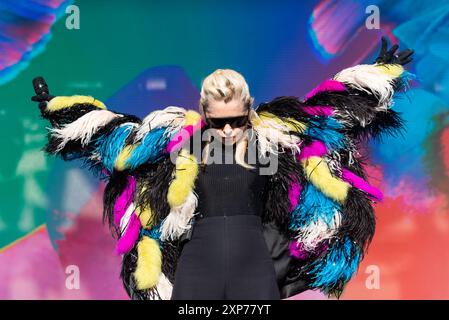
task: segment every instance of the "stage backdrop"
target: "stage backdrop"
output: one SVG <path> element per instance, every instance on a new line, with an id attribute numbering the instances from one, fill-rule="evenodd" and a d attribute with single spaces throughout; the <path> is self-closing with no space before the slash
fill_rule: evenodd
<path id="1" fill-rule="evenodd" d="M 384 202 L 376 205 L 377 231 L 368 254 L 341 299 L 449 299 L 449 54 L 449 4 L 445 0 L 423 1 L 172 1 L 126 1 L 0 0 L 0 168 L 0 299 L 127 299 L 119 279 L 120 257 L 114 254 L 114 241 L 101 221 L 103 185 L 77 163 L 67 163 L 45 156 L 41 149 L 46 138 L 47 122 L 40 119 L 37 104 L 30 102 L 32 77 L 40 75 L 45 77 L 53 93 L 58 95 L 89 94 L 105 102 L 110 109 L 143 116 L 154 110 L 173 105 L 197 109 L 201 80 L 217 68 L 231 68 L 243 73 L 258 104 L 284 94 L 301 97 L 320 82 L 346 67 L 361 63 L 371 63 L 377 55 L 381 34 L 403 47 L 412 47 L 417 53 L 409 69 L 417 76 L 407 95 L 398 98 L 394 108 L 404 115 L 407 130 L 402 136 L 369 145 L 372 162 L 368 164 L 369 181 L 383 190 L 386 197 Z M 306 292 L 292 299 L 325 299 L 321 292 Z M 80 274 L 79 284 L 71 278 L 78 270 Z"/>

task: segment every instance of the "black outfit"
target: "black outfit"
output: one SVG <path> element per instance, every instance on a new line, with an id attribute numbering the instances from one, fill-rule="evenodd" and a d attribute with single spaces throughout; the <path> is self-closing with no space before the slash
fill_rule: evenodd
<path id="1" fill-rule="evenodd" d="M 216 300 L 245 299 L 280 299 L 280 294 L 273 263 L 263 233 L 261 218 L 264 203 L 263 198 L 268 176 L 259 174 L 258 165 L 253 169 L 247 169 L 237 164 L 234 159 L 232 164 L 209 164 L 201 169 L 195 186 L 199 201 L 192 232 L 191 239 L 184 244 L 177 266 L 172 295 L 172 299 L 212 299 Z M 230 151 L 223 152 L 223 158 L 231 152 L 235 155 L 235 147 Z"/>

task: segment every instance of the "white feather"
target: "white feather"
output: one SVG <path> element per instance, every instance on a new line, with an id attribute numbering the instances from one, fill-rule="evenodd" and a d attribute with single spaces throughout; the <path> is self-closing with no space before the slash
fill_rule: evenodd
<path id="1" fill-rule="evenodd" d="M 177 207 L 171 209 L 170 213 L 168 215 L 164 220 L 161 227 L 161 237 L 160 237 L 162 241 L 170 240 L 174 240 L 180 237 L 184 232 L 190 228 L 189 222 L 194 215 L 198 200 L 197 197 L 192 190 L 183 204 Z"/>
<path id="2" fill-rule="evenodd" d="M 81 140 L 82 147 L 83 146 L 87 145 L 90 141 L 92 137 L 99 129 L 107 124 L 114 119 L 118 117 L 122 117 L 122 115 L 106 110 L 96 110 L 89 112 L 71 123 L 66 125 L 61 128 L 55 128 L 50 130 L 52 135 L 63 140 L 58 144 L 57 151 L 62 150 L 69 141 Z"/>
<path id="3" fill-rule="evenodd" d="M 299 243 L 300 241 L 306 250 L 313 252 L 319 243 L 324 240 L 332 238 L 336 232 L 341 223 L 341 216 L 340 212 L 336 210 L 334 215 L 331 220 L 332 221 L 327 222 L 320 218 L 318 220 L 311 223 L 305 227 L 300 229 L 298 235 L 295 237 Z"/>
<path id="4" fill-rule="evenodd" d="M 156 295 L 153 300 L 169 300 L 171 299 L 173 286 L 172 284 L 165 275 L 161 272 L 160 277 L 159 275 L 158 283 L 156 286 L 159 296 Z"/>
<path id="5" fill-rule="evenodd" d="M 120 221 L 120 225 L 121 233 L 123 234 L 126 230 L 129 224 L 129 221 L 135 208 L 134 203 L 131 203 L 128 207 Z"/>
<path id="6" fill-rule="evenodd" d="M 160 110 L 156 110 L 147 115 L 143 120 L 140 127 L 137 131 L 134 142 L 141 140 L 148 132 L 154 129 L 161 127 L 168 127 L 165 133 L 165 137 L 179 130 L 182 126 L 186 111 L 184 108 L 174 106 L 170 106 Z"/>
<path id="7" fill-rule="evenodd" d="M 386 73 L 380 68 L 375 65 L 362 64 L 349 68 L 343 70 L 334 76 L 334 80 L 336 80 L 348 84 L 356 89 L 370 93 L 373 92 L 379 101 L 378 110 L 387 110 L 392 103 L 392 98 L 394 91 L 393 84 L 395 77 Z"/>
<path id="8" fill-rule="evenodd" d="M 300 143 L 301 139 L 297 136 L 289 134 L 289 127 L 283 123 L 279 123 L 272 119 L 263 119 L 259 118 L 262 124 L 258 125 L 254 125 L 253 128 L 258 140 L 259 148 L 261 153 L 264 154 L 268 153 L 277 154 L 279 150 L 279 145 L 284 148 L 292 150 L 295 153 L 299 153 L 300 151 L 298 144 Z"/>

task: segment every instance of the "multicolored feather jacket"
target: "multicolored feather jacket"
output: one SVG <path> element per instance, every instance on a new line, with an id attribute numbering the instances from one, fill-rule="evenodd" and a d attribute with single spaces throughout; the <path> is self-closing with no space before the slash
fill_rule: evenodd
<path id="1" fill-rule="evenodd" d="M 373 237 L 375 226 L 373 203 L 382 200 L 382 193 L 367 181 L 363 166 L 367 159 L 363 151 L 364 143 L 383 134 L 395 134 L 404 127 L 399 113 L 392 110 L 394 93 L 404 88 L 407 78 L 403 66 L 396 64 L 360 65 L 346 69 L 322 83 L 307 95 L 303 101 L 295 97 L 279 97 L 256 108 L 257 117 L 250 122 L 257 137 L 260 151 L 277 154 L 279 170 L 269 178 L 269 187 L 264 202 L 264 235 L 272 257 L 282 298 L 288 297 L 308 289 L 319 289 L 327 294 L 340 295 L 345 285 L 355 273 Z M 195 132 L 201 131 L 204 124 L 199 113 L 179 107 L 170 107 L 152 112 L 142 120 L 133 116 L 109 111 L 103 103 L 89 96 L 55 96 L 41 108 L 42 116 L 52 123 L 45 149 L 49 154 L 59 155 L 65 160 L 82 159 L 107 182 L 104 194 L 104 217 L 118 239 L 116 249 L 123 257 L 121 277 L 131 299 L 170 299 L 177 261 L 182 249 L 182 237 L 188 230 L 198 202 L 194 189 L 198 168 L 198 159 L 183 146 Z"/>

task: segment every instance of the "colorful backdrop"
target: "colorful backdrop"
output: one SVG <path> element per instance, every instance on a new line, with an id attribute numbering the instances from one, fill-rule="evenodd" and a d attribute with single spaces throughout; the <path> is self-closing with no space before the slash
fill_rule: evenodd
<path id="1" fill-rule="evenodd" d="M 32 77 L 43 75 L 53 93 L 59 95 L 88 94 L 106 102 L 110 109 L 143 116 L 152 111 L 170 105 L 197 108 L 202 79 L 217 68 L 231 68 L 243 73 L 258 104 L 284 94 L 301 97 L 320 82 L 346 67 L 373 61 L 377 54 L 381 35 L 386 35 L 393 42 L 416 50 L 415 59 L 409 68 L 417 77 L 408 93 L 397 99 L 394 108 L 404 114 L 407 130 L 401 136 L 370 144 L 371 163 L 368 168 L 370 182 L 384 190 L 386 201 L 376 205 L 378 227 L 372 245 L 356 276 L 347 287 L 341 299 L 449 299 L 449 3 L 443 0 L 353 1 L 126 1 L 0 0 L 0 187 L 0 299 L 127 299 L 119 279 L 120 257 L 114 254 L 114 241 L 101 219 L 103 185 L 77 163 L 67 163 L 45 156 L 42 150 L 48 124 L 40 118 L 37 106 L 30 101 Z M 311 291 L 298 295 L 292 299 L 325 299 L 320 293 Z M 70 279 L 74 265 L 80 272 L 80 285 L 74 287 Z M 378 11 L 379 29 L 367 29 L 366 24 Z M 69 29 L 75 10 L 79 9 L 79 29 Z"/>

